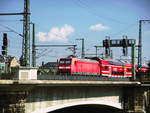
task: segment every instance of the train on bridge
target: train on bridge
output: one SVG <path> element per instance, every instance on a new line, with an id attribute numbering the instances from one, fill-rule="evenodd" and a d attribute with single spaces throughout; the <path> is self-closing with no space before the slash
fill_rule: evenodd
<path id="1" fill-rule="evenodd" d="M 58 66 L 58 73 L 64 75 L 64 74 L 73 75 L 91 76 L 95 76 L 116 77 L 123 77 L 127 78 L 129 77 L 133 77 L 132 70 L 132 64 L 126 61 L 121 60 L 107 59 L 101 59 L 96 57 L 92 58 L 86 58 L 84 59 L 71 57 L 71 58 L 66 57 L 68 58 L 60 58 Z M 140 67 L 142 68 L 137 68 L 137 66 L 135 66 L 135 71 L 136 75 L 141 76 L 145 75 L 148 69 L 148 67 L 144 66 Z"/>

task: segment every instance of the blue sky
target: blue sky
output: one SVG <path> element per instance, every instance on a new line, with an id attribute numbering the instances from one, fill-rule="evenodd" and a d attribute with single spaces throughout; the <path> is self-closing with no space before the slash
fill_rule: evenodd
<path id="1" fill-rule="evenodd" d="M 81 42 L 74 39 L 79 38 L 85 38 L 85 43 L 86 53 L 94 53 L 95 49 L 93 46 L 102 44 L 102 40 L 104 40 L 105 36 L 109 36 L 113 39 L 120 39 L 123 35 L 127 35 L 129 39 L 130 38 L 138 39 L 138 21 L 141 19 L 150 19 L 150 0 L 30 0 L 31 21 L 35 23 L 36 27 L 36 44 L 77 44 L 78 46 L 77 54 L 80 58 Z M 49 61 L 56 61 L 58 58 L 67 56 L 72 53 L 66 48 L 41 48 L 43 49 L 38 48 L 37 52 L 38 60 L 38 64 L 41 64 L 42 61 L 48 62 Z M 0 16 L 0 36 L 2 37 L 3 31 L 9 31 L 4 25 L 8 27 L 13 29 L 19 33 L 22 33 L 22 21 L 21 23 L 22 16 Z M 16 34 L 12 32 L 8 32 L 9 40 L 9 54 L 17 57 L 18 59 L 21 55 L 22 45 L 22 38 Z M 24 0 L 0 0 L 0 13 L 9 12 L 22 12 L 23 8 Z M 148 49 L 150 40 L 150 23 L 145 23 L 142 30 L 143 42 L 143 58 L 150 58 L 150 54 Z M 114 49 L 114 56 L 122 56 L 121 48 L 119 49 Z M 2 45 L 2 38 L 0 38 L 0 45 Z M 103 50 L 100 50 L 99 53 L 103 53 Z"/>

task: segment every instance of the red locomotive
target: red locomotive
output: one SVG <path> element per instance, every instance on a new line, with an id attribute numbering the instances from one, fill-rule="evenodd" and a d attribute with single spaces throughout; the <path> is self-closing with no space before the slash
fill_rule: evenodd
<path id="1" fill-rule="evenodd" d="M 59 62 L 58 68 L 58 72 L 61 73 L 75 75 L 99 75 L 100 72 L 99 67 L 99 62 L 94 60 L 86 59 L 70 58 L 61 58 Z"/>
<path id="2" fill-rule="evenodd" d="M 77 75 L 96 75 L 100 76 L 115 77 L 132 77 L 132 64 L 123 62 L 118 60 L 112 60 L 98 59 L 88 59 L 72 58 L 61 58 L 59 62 L 58 68 L 58 72 L 62 74 Z"/>

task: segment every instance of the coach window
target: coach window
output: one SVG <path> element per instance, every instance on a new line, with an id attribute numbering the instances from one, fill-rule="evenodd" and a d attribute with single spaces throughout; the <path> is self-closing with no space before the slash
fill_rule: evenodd
<path id="1" fill-rule="evenodd" d="M 109 70 L 109 66 L 105 66 L 105 70 Z"/>
<path id="2" fill-rule="evenodd" d="M 131 68 L 127 68 L 127 71 L 130 72 L 133 70 Z"/>
<path id="3" fill-rule="evenodd" d="M 103 70 L 109 70 L 109 67 L 107 66 L 103 66 Z"/>

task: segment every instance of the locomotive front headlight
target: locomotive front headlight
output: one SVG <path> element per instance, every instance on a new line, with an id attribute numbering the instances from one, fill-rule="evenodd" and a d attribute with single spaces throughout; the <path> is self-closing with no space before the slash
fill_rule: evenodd
<path id="1" fill-rule="evenodd" d="M 59 69 L 63 69 L 65 67 L 59 66 Z"/>
<path id="2" fill-rule="evenodd" d="M 72 67 L 68 66 L 64 68 L 69 69 Z"/>

